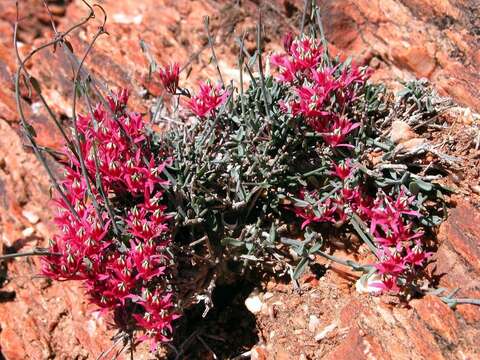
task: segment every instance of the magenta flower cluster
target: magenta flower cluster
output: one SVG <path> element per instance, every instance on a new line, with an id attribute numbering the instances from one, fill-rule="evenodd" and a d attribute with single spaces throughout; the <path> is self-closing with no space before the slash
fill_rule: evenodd
<path id="1" fill-rule="evenodd" d="M 58 230 L 48 248 L 53 255 L 42 258 L 42 272 L 53 280 L 81 280 L 89 299 L 102 313 L 111 315 L 118 326 L 129 331 L 140 330 L 144 332 L 140 340 L 151 339 L 154 347 L 160 342 L 169 340 L 172 330 L 172 321 L 178 317 L 173 310 L 172 293 L 166 280 L 171 259 L 166 250 L 171 240 L 167 217 L 162 203 L 163 193 L 162 188 L 169 185 L 162 177 L 162 171 L 169 160 L 158 161 L 152 153 L 145 135 L 145 124 L 141 115 L 127 110 L 128 91 L 122 90 L 108 98 L 108 109 L 101 105 L 96 106 L 88 116 L 78 116 L 77 122 L 80 148 L 75 151 L 66 148 L 65 153 L 68 160 L 63 164 L 65 173 L 62 183 L 68 202 L 73 206 L 74 212 L 60 196 L 56 200 L 59 211 L 55 218 Z"/>
<path id="2" fill-rule="evenodd" d="M 214 86 L 209 81 L 200 83 L 198 94 L 194 96 L 187 100 L 186 104 L 189 109 L 197 116 L 201 118 L 215 115 L 218 109 L 221 105 L 225 103 L 229 96 L 229 92 L 224 89 L 221 84 Z"/>
<path id="3" fill-rule="evenodd" d="M 423 266 L 430 254 L 423 251 L 420 239 L 423 234 L 414 230 L 412 219 L 421 215 L 412 209 L 413 198 L 407 196 L 403 190 L 391 197 L 380 191 L 373 200 L 355 180 L 355 170 L 352 159 L 345 158 L 345 152 L 335 152 L 336 147 L 355 148 L 349 141 L 355 129 L 359 128 L 360 124 L 348 118 L 348 106 L 356 100 L 358 85 L 363 85 L 371 73 L 353 65 L 341 67 L 330 65 L 324 54 L 320 40 L 304 36 L 295 39 L 288 34 L 284 39 L 285 53 L 271 56 L 271 63 L 277 66 L 279 70 L 278 80 L 289 85 L 292 94 L 291 99 L 281 104 L 283 110 L 309 125 L 323 139 L 324 143 L 340 160 L 331 159 L 331 183 L 339 185 L 325 195 L 304 189 L 299 195 L 301 202 L 293 209 L 302 222 L 302 229 L 313 223 L 330 223 L 338 227 L 343 225 L 355 215 L 368 226 L 369 232 L 377 249 L 377 255 L 380 260 L 374 265 L 383 280 L 378 286 L 385 291 L 398 291 L 415 275 L 417 268 Z"/>
<path id="4" fill-rule="evenodd" d="M 179 81 L 180 67 L 178 63 L 174 63 L 170 65 L 160 68 L 158 72 L 160 80 L 161 80 L 162 84 L 167 92 L 171 94 L 176 94 L 178 87 Z"/>
<path id="5" fill-rule="evenodd" d="M 421 216 L 419 212 L 411 209 L 414 197 L 409 197 L 401 190 L 394 198 L 380 191 L 371 205 L 367 207 L 362 207 L 361 211 L 362 217 L 369 226 L 369 230 L 375 240 L 375 244 L 379 248 L 378 255 L 380 259 L 374 266 L 383 279 L 382 283 L 378 285 L 384 291 L 398 291 L 414 277 L 418 268 L 423 266 L 431 254 L 423 250 L 421 239 L 423 232 L 414 230 L 414 224 L 412 218 Z"/>
<path id="6" fill-rule="evenodd" d="M 288 83 L 291 87 L 294 95 L 293 99 L 281 105 L 284 110 L 295 116 L 300 116 L 317 132 L 321 135 L 326 143 L 333 147 L 343 146 L 352 147 L 345 142 L 350 133 L 360 125 L 353 122 L 346 117 L 343 110 L 355 99 L 355 84 L 363 84 L 369 76 L 369 71 L 363 72 L 356 66 L 346 67 L 339 71 L 338 66 L 331 66 L 326 63 L 323 57 L 324 51 L 320 40 L 304 36 L 292 40 L 287 35 L 284 45 L 287 49 L 286 53 L 273 55 L 270 62 L 279 68 L 278 80 Z"/>

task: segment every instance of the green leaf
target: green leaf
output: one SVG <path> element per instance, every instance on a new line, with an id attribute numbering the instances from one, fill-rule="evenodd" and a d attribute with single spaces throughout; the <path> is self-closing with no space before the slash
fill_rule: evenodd
<path id="1" fill-rule="evenodd" d="M 222 245 L 227 246 L 241 247 L 245 245 L 245 243 L 244 242 L 237 239 L 235 239 L 231 237 L 226 237 L 221 240 Z"/>
<path id="2" fill-rule="evenodd" d="M 433 185 L 420 179 L 416 179 L 409 184 L 409 189 L 411 193 L 416 195 L 417 194 L 421 191 L 429 192 L 433 189 Z"/>
<path id="3" fill-rule="evenodd" d="M 322 245 L 322 244 L 323 243 L 319 242 L 317 243 L 309 249 L 308 253 L 310 254 L 314 254 L 318 251 L 319 251 Z"/>
<path id="4" fill-rule="evenodd" d="M 276 238 L 276 231 L 274 223 L 272 223 L 269 234 L 269 242 L 271 242 L 271 243 L 275 242 Z"/>
<path id="5" fill-rule="evenodd" d="M 307 257 L 303 257 L 297 265 L 293 273 L 293 278 L 296 280 L 298 280 L 305 271 L 308 264 L 309 260 Z"/>
<path id="6" fill-rule="evenodd" d="M 433 189 L 433 185 L 430 183 L 424 181 L 420 179 L 416 179 L 415 181 L 421 190 L 429 192 L 430 191 Z"/>

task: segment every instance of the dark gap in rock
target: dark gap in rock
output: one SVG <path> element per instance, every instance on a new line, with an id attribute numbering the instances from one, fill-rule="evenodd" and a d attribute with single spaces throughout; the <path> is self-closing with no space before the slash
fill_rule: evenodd
<path id="1" fill-rule="evenodd" d="M 256 286 L 256 283 L 242 279 L 234 283 L 217 285 L 212 294 L 213 307 L 208 313 L 206 317 L 202 318 L 205 307 L 203 301 L 187 310 L 184 315 L 179 321 L 173 344 L 180 354 L 175 354 L 173 349 L 169 355 L 170 359 L 197 358 L 210 358 L 212 350 L 218 358 L 222 359 L 235 357 L 251 349 L 259 340 L 256 325 L 256 320 L 254 316 L 244 305 L 244 301 Z"/>

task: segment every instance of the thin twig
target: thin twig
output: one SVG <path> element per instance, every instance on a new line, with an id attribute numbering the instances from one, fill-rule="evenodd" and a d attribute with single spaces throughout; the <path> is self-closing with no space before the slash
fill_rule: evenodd
<path id="1" fill-rule="evenodd" d="M 81 148 L 80 136 L 79 135 L 77 123 L 76 105 L 77 97 L 77 87 L 78 77 L 81 70 L 85 61 L 99 36 L 105 33 L 104 28 L 104 24 L 102 24 L 90 43 L 74 74 L 73 87 L 72 116 L 73 125 L 79 159 L 81 170 L 86 182 L 87 192 L 91 199 L 98 218 L 103 228 L 104 224 L 99 204 L 95 196 L 92 191 L 89 174 L 87 171 Z M 117 236 L 119 233 L 115 223 L 112 218 L 112 224 Z"/>
<path id="2" fill-rule="evenodd" d="M 242 119 L 245 119 L 245 114 L 244 93 L 243 74 L 244 56 L 244 52 L 243 54 L 244 46 L 244 41 L 246 34 L 244 31 L 240 45 L 240 47 L 238 59 L 239 72 L 240 80 L 240 94 L 242 117 Z"/>
<path id="3" fill-rule="evenodd" d="M 304 32 L 305 23 L 306 19 L 307 9 L 310 2 L 310 0 L 304 0 L 304 7 L 302 15 L 300 30 L 300 33 L 303 34 Z"/>
<path id="4" fill-rule="evenodd" d="M 209 17 L 205 15 L 204 19 L 205 29 L 206 29 L 209 45 L 211 49 L 212 54 L 212 58 L 216 67 L 217 73 L 218 71 L 219 78 L 224 88 L 225 84 L 220 70 L 218 61 L 214 48 L 214 41 L 210 33 L 209 26 Z"/>
<path id="5" fill-rule="evenodd" d="M 320 34 L 322 43 L 324 50 L 324 59 L 326 62 L 328 66 L 332 66 L 328 50 L 328 43 L 326 39 L 320 13 L 320 8 L 315 0 L 315 14 L 317 25 L 319 29 Z"/>
<path id="6" fill-rule="evenodd" d="M 330 260 L 343 265 L 346 266 L 351 267 L 353 270 L 358 271 L 367 272 L 371 271 L 372 267 L 372 265 L 365 265 L 357 263 L 351 260 L 345 260 L 334 256 L 324 252 L 318 249 L 315 253 Z"/>
<path id="7" fill-rule="evenodd" d="M 20 63 L 16 73 L 15 80 L 15 97 L 17 109 L 22 127 L 25 129 L 25 133 L 31 144 L 37 157 L 45 169 L 53 185 L 71 212 L 78 221 L 82 220 L 65 194 L 62 188 L 56 179 L 41 152 L 38 148 L 38 146 L 30 129 L 31 127 L 26 120 L 21 100 L 20 89 L 20 76 L 22 71 L 24 71 L 26 61 L 28 61 L 33 55 L 39 51 L 39 48 L 36 49 L 29 53 L 26 58 L 22 60 L 19 53 L 17 44 L 18 28 L 18 22 L 16 20 L 14 28 L 14 47 L 18 62 Z M 43 49 L 56 43 L 55 41 L 54 41 L 39 47 Z M 17 19 L 18 17 L 18 2 L 17 4 Z M 29 74 L 25 71 L 27 75 Z"/>
<path id="8" fill-rule="evenodd" d="M 44 7 L 46 8 L 47 13 L 48 13 L 51 24 L 53 30 L 55 35 L 59 35 L 58 34 L 55 23 L 53 17 L 53 16 L 49 8 L 48 4 L 46 0 L 43 0 Z"/>
<path id="9" fill-rule="evenodd" d="M 264 102 L 265 110 L 267 118 L 270 119 L 270 114 L 269 103 L 267 94 L 266 90 L 265 79 L 263 71 L 262 56 L 262 34 L 261 36 L 262 28 L 262 17 L 260 12 L 257 27 L 257 44 L 258 64 L 258 68 L 260 75 L 261 85 Z"/>
<path id="10" fill-rule="evenodd" d="M 111 346 L 111 347 L 99 354 L 99 356 L 95 359 L 97 360 L 101 360 L 102 358 L 107 356 L 118 344 L 118 343 L 124 339 L 123 335 L 122 337 L 118 338 Z"/>
<path id="11" fill-rule="evenodd" d="M 53 253 L 43 248 L 35 248 L 31 251 L 25 252 L 0 255 L 0 260 L 4 260 L 9 259 L 20 257 L 41 256 L 61 256 L 61 254 L 59 253 Z"/>

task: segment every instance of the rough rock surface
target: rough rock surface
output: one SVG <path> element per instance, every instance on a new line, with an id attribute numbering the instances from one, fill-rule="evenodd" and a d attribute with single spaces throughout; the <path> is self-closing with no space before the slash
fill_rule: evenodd
<path id="1" fill-rule="evenodd" d="M 265 301 L 274 307 L 257 316 L 261 342 L 251 353 L 259 359 L 304 359 L 308 358 L 365 359 L 479 359 L 480 308 L 461 304 L 455 312 L 432 296 L 413 301 L 408 308 L 393 306 L 383 299 L 354 294 L 352 286 L 353 275 L 341 268 L 341 272 L 330 270 L 319 281 L 314 278 L 303 281 L 308 290 L 300 295 L 291 292 L 290 288 L 271 285 L 273 296 Z M 341 0 L 320 1 L 326 33 L 334 52 L 353 56 L 359 63 L 368 63 L 377 70 L 375 77 L 392 83 L 415 76 L 428 78 L 443 93 L 476 110 L 480 110 L 480 36 L 479 3 L 475 0 L 401 0 Z M 147 62 L 139 47 L 140 38 L 146 42 L 159 63 L 175 60 L 185 64 L 191 58 L 192 76 L 186 81 L 193 83 L 206 76 L 216 78 L 215 69 L 210 65 L 206 39 L 202 16 L 211 15 L 211 31 L 216 37 L 221 70 L 230 78 L 235 79 L 236 49 L 232 36 L 239 36 L 247 29 L 246 49 L 253 49 L 257 1 L 241 1 L 241 8 L 234 1 L 140 0 L 106 0 L 101 2 L 109 14 L 107 29 L 111 36 L 100 38 L 88 64 L 92 71 L 111 85 L 132 87 L 134 108 L 147 113 L 146 104 L 161 91 L 158 81 L 147 78 Z M 74 284 L 52 284 L 34 277 L 40 267 L 37 259 L 21 258 L 0 266 L 0 354 L 7 359 L 70 359 L 95 358 L 110 346 L 110 338 L 113 334 L 103 320 L 95 317 L 82 299 L 82 289 Z M 48 179 L 35 158 L 22 144 L 19 134 L 12 81 L 16 65 L 12 45 L 15 0 L 2 0 L 0 4 L 0 195 L 0 233 L 4 251 L 26 251 L 36 245 L 43 245 L 52 233 Z M 438 285 L 450 289 L 461 286 L 460 296 L 480 296 L 480 254 L 479 209 L 459 199 L 447 222 L 440 229 L 436 273 L 441 274 Z M 41 54 L 35 61 L 34 71 L 43 84 L 46 98 L 55 104 L 55 110 L 66 115 L 70 114 L 71 71 L 59 52 Z M 263 3 L 268 50 L 278 49 L 280 35 L 299 23 L 302 0 L 276 0 Z M 40 0 L 20 2 L 22 25 L 19 29 L 22 53 L 52 36 L 47 17 Z M 80 1 L 59 1 L 50 1 L 52 12 L 61 30 L 87 14 Z M 30 115 L 45 146 L 59 146 L 60 140 L 45 117 L 32 107 Z M 76 52 L 80 53 L 98 26 L 93 24 L 69 38 Z M 318 317 L 320 325 L 313 334 L 308 331 L 310 314 Z M 134 358 L 148 358 L 143 348 Z"/>
<path id="2" fill-rule="evenodd" d="M 254 349 L 254 359 L 343 359 L 349 360 L 376 359 L 475 359 L 480 356 L 480 348 L 478 344 L 480 307 L 471 305 L 458 305 L 455 312 L 437 297 L 430 295 L 411 301 L 408 306 L 400 306 L 386 297 L 377 298 L 356 293 L 352 284 L 356 276 L 348 268 L 319 259 L 319 264 L 326 265 L 328 270 L 318 279 L 311 275 L 304 277 L 302 282 L 303 294 L 295 293 L 290 286 L 268 283 L 262 312 L 257 318 L 261 332 L 261 341 Z M 451 211 L 449 219 L 439 228 L 439 248 L 435 258 L 437 267 L 435 274 L 439 275 L 439 287 L 450 289 L 461 287 L 457 297 L 480 297 L 480 288 L 478 262 L 478 245 L 480 234 L 477 226 L 479 213 L 472 205 L 459 200 L 457 207 Z M 313 316 L 319 319 L 312 329 L 309 319 Z"/>
<path id="3" fill-rule="evenodd" d="M 445 1 L 433 0 L 352 0 L 342 1 L 328 0 L 322 2 L 326 36 L 339 50 L 352 56 L 360 61 L 369 63 L 372 67 L 377 68 L 377 78 L 390 79 L 406 79 L 412 77 L 426 77 L 444 94 L 452 97 L 459 102 L 469 106 L 478 112 L 480 108 L 480 92 L 478 86 L 480 79 L 478 68 L 480 64 L 480 3 L 476 0 L 449 0 Z"/>

